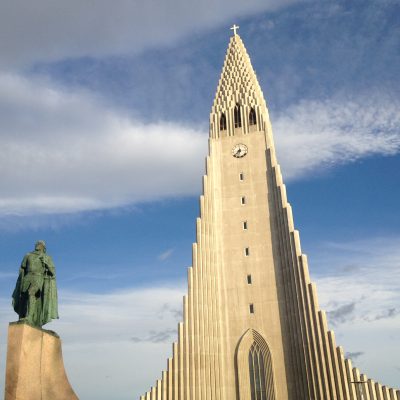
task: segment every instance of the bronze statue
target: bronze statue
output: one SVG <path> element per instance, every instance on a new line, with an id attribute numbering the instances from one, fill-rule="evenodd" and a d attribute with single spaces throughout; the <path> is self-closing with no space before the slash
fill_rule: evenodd
<path id="1" fill-rule="evenodd" d="M 12 296 L 13 300 L 13 307 L 15 311 L 19 316 L 19 321 L 25 321 L 30 324 L 37 327 L 41 327 L 52 320 L 58 318 L 58 305 L 56 281 L 55 268 L 51 257 L 46 252 L 46 246 L 44 241 L 38 241 L 35 245 L 35 251 L 26 254 L 22 261 L 16 286 Z"/>

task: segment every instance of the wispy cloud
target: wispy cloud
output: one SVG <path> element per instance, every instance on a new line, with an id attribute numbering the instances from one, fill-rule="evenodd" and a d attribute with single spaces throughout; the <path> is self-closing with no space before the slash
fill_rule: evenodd
<path id="1" fill-rule="evenodd" d="M 16 1 L 7 3 L 2 9 L 0 20 L 1 31 L 0 40 L 1 64 L 6 66 L 15 65 L 24 65 L 43 60 L 55 60 L 65 58 L 83 56 L 99 56 L 139 51 L 156 46 L 169 45 L 189 34 L 194 34 L 202 30 L 214 28 L 222 24 L 230 25 L 235 17 L 242 17 L 257 12 L 278 9 L 301 0 L 249 0 L 245 2 L 238 0 L 230 0 L 228 8 L 225 4 L 210 0 L 182 3 L 177 0 L 144 2 L 118 0 L 113 1 L 112 10 L 108 1 L 98 0 L 95 6 L 89 1 L 70 0 L 68 4 L 54 3 L 48 0 L 41 0 L 34 3 Z"/>
<path id="2" fill-rule="evenodd" d="M 170 314 L 176 319 L 178 320 L 182 320 L 183 316 L 183 314 L 182 307 L 175 307 L 170 304 L 172 303 L 167 302 L 165 303 L 164 303 L 158 314 L 158 317 L 162 319 L 163 318 L 164 318 L 165 313 Z"/>
<path id="3" fill-rule="evenodd" d="M 354 360 L 358 359 L 360 356 L 364 355 L 364 352 L 360 351 L 358 352 L 349 352 L 345 353 L 345 357 Z"/>
<path id="4" fill-rule="evenodd" d="M 46 214 L 38 213 L 29 215 L 24 215 L 23 211 L 19 209 L 19 215 L 11 214 L 5 214 L 0 212 L 0 231 L 5 232 L 14 233 L 28 230 L 31 231 L 37 231 L 44 227 L 53 231 L 58 231 L 63 228 L 71 226 L 75 226 L 86 223 L 88 221 L 97 214 L 93 213 L 81 213 L 77 212 L 73 214 L 69 213 Z"/>
<path id="5" fill-rule="evenodd" d="M 278 155 L 285 177 L 289 179 L 298 179 L 313 171 L 330 168 L 373 155 L 392 155 L 398 153 L 400 149 L 400 100 L 377 93 L 369 93 L 368 95 L 355 97 L 351 100 L 341 96 L 323 101 L 302 101 L 286 110 L 273 121 L 273 125 L 278 152 Z"/>
<path id="6" fill-rule="evenodd" d="M 164 331 L 170 329 L 175 329 L 178 319 L 176 313 L 169 311 L 182 308 L 182 296 L 185 289 L 181 286 L 176 287 L 162 287 L 134 288 L 111 293 L 99 294 L 93 294 L 77 292 L 60 292 L 61 301 L 60 312 L 64 317 L 57 324 L 68 335 L 71 342 L 99 342 L 108 341 L 112 337 L 116 340 L 128 340 L 132 337 L 150 336 L 155 332 Z M 75 332 L 69 330 L 63 323 L 67 323 L 68 321 L 86 328 L 76 335 Z M 96 327 L 96 334 L 90 331 Z"/>
<path id="7" fill-rule="evenodd" d="M 159 259 L 157 260 L 164 261 L 166 260 L 173 254 L 174 250 L 174 249 L 169 249 L 167 250 L 162 253 L 157 257 Z"/>
<path id="8" fill-rule="evenodd" d="M 311 272 L 315 271 L 312 265 L 319 265 L 324 266 L 316 277 L 319 298 L 321 308 L 327 311 L 329 325 L 334 328 L 338 344 L 343 346 L 345 350 L 351 353 L 358 352 L 363 352 L 366 356 L 357 360 L 357 366 L 370 377 L 389 385 L 395 386 L 398 381 L 394 368 L 394 361 L 400 358 L 400 349 L 397 344 L 400 339 L 398 334 L 400 325 L 400 257 L 400 237 L 381 237 L 368 239 L 323 244 L 320 249 L 321 255 L 316 254 L 311 267 Z M 358 268 L 345 268 L 349 264 Z"/>
<path id="9" fill-rule="evenodd" d="M 7 280 L 11 278 L 15 278 L 15 272 L 0 272 L 0 280 L 7 279 Z"/>
<path id="10" fill-rule="evenodd" d="M 175 329 L 165 329 L 167 330 L 159 331 L 150 331 L 148 335 L 147 336 L 137 337 L 132 337 L 131 340 L 136 343 L 148 342 L 155 343 L 162 343 L 166 342 L 171 343 L 175 339 L 177 334 L 177 330 Z"/>
<path id="11" fill-rule="evenodd" d="M 388 308 L 390 309 L 385 310 L 378 314 L 373 316 L 372 318 L 366 317 L 365 320 L 368 321 L 377 321 L 382 319 L 393 318 L 400 314 L 400 309 L 392 308 Z"/>
<path id="12" fill-rule="evenodd" d="M 373 239 L 349 241 L 342 243 L 323 243 L 320 250 L 323 255 L 315 255 L 314 262 L 322 268 L 316 278 L 320 289 L 320 299 L 328 313 L 335 319 L 337 324 L 348 322 L 370 322 L 397 317 L 400 304 L 400 256 L 399 245 L 400 239 L 396 237 L 382 237 Z M 349 261 L 353 268 L 346 268 Z"/>
<path id="13" fill-rule="evenodd" d="M 342 305 L 335 309 L 327 312 L 328 317 L 330 322 L 334 325 L 338 323 L 342 323 L 347 321 L 350 320 L 355 309 L 355 302 L 353 302 L 346 304 Z"/>

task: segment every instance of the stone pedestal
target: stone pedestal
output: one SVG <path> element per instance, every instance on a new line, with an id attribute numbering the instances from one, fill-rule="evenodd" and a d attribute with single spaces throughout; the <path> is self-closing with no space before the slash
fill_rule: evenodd
<path id="1" fill-rule="evenodd" d="M 78 399 L 70 385 L 64 367 L 61 346 L 61 341 L 56 333 L 33 327 L 25 323 L 17 322 L 9 324 L 5 392 L 5 400 L 76 400 Z"/>

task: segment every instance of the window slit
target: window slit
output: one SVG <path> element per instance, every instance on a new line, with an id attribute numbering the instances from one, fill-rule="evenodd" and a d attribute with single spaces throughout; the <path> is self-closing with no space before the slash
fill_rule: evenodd
<path id="1" fill-rule="evenodd" d="M 256 113 L 254 108 L 251 108 L 251 109 L 249 113 L 249 123 L 250 127 L 252 125 L 256 125 L 257 122 L 256 117 Z"/>
<path id="2" fill-rule="evenodd" d="M 240 105 L 238 104 L 236 104 L 234 111 L 234 124 L 235 128 L 241 127 L 242 125 L 241 118 L 241 114 Z"/>
<path id="3" fill-rule="evenodd" d="M 227 129 L 226 118 L 225 113 L 222 113 L 220 119 L 220 130 L 223 131 Z"/>

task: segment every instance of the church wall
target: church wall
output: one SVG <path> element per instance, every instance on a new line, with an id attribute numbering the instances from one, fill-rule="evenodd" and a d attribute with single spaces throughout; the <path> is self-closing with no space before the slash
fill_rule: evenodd
<path id="1" fill-rule="evenodd" d="M 399 400 L 400 391 L 388 388 L 367 378 L 344 357 L 342 348 L 337 346 L 333 332 L 329 331 L 325 313 L 319 309 L 316 286 L 310 280 L 306 255 L 301 252 L 299 232 L 295 231 L 291 207 L 287 200 L 286 190 L 276 158 L 267 108 L 248 56 L 239 36 L 235 34 L 231 39 L 210 117 L 209 155 L 206 160 L 206 174 L 203 178 L 203 194 L 200 198 L 200 214 L 196 221 L 196 241 L 192 250 L 192 266 L 188 270 L 188 292 L 183 301 L 183 322 L 178 325 L 178 341 L 173 344 L 171 357 L 161 378 L 141 399 L 184 400 L 250 400 L 250 387 L 238 387 L 238 381 L 250 386 L 245 356 L 251 343 L 250 333 L 259 339 L 267 359 L 269 389 L 268 400 L 324 400 L 361 400 L 361 389 L 365 400 Z M 247 145 L 248 153 L 242 157 L 233 157 L 232 148 L 239 143 Z M 256 111 L 256 124 L 250 125 L 248 118 L 251 109 Z M 240 110 L 241 126 L 235 127 L 235 108 Z M 225 115 L 227 125 L 220 128 L 221 115 Z M 357 387 L 351 382 L 362 380 L 361 386 Z M 250 313 L 250 303 L 255 311 Z M 240 201 L 244 195 L 245 205 Z M 251 274 L 251 285 L 247 282 Z M 238 177 L 243 173 L 243 181 Z"/>
<path id="2" fill-rule="evenodd" d="M 226 335 L 227 355 L 225 360 L 229 374 L 228 385 L 231 389 L 227 396 L 235 396 L 232 392 L 235 387 L 234 357 L 236 348 L 241 337 L 250 327 L 262 333 L 271 350 L 278 398 L 286 398 L 286 370 L 283 351 L 283 342 L 278 301 L 284 302 L 278 296 L 277 286 L 281 285 L 276 271 L 272 248 L 272 242 L 270 230 L 265 153 L 265 138 L 262 132 L 246 135 L 225 137 L 212 142 L 213 154 L 219 165 L 221 176 L 220 186 L 221 196 L 221 212 L 222 264 L 225 278 L 223 285 L 226 301 L 221 304 L 222 309 L 227 311 L 227 331 Z M 232 156 L 232 148 L 240 142 L 248 147 L 248 154 L 240 159 Z M 247 275 L 251 275 L 252 283 L 247 283 Z M 250 304 L 254 305 L 254 314 L 250 313 Z M 245 204 L 241 204 L 241 196 L 245 197 Z M 243 222 L 247 222 L 247 230 L 243 229 Z M 249 248 L 249 256 L 245 255 L 245 248 Z M 240 172 L 244 177 L 243 181 L 239 180 Z"/>

